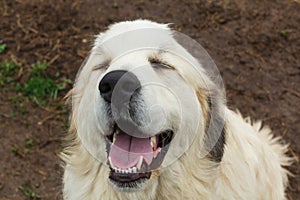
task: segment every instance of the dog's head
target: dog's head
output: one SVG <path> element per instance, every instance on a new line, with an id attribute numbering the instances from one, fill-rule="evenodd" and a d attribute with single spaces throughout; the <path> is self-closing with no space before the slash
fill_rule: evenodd
<path id="1" fill-rule="evenodd" d="M 73 91 L 72 123 L 75 128 L 81 144 L 94 158 L 107 165 L 110 170 L 108 179 L 116 189 L 128 191 L 146 188 L 149 181 L 157 179 L 164 169 L 180 158 L 192 145 L 199 150 L 199 155 L 194 157 L 199 159 L 201 152 L 207 152 L 208 157 L 216 162 L 221 160 L 223 152 L 224 138 L 220 129 L 218 137 L 214 136 L 216 130 L 210 131 L 208 127 L 211 119 L 222 121 L 218 111 L 217 117 L 212 116 L 213 103 L 217 102 L 216 98 L 217 90 L 197 60 L 186 51 L 173 37 L 173 33 L 167 26 L 144 20 L 138 20 L 131 22 L 123 22 L 113 25 L 105 32 L 97 36 L 92 51 L 79 72 Z M 218 107 L 223 103 L 217 103 Z"/>

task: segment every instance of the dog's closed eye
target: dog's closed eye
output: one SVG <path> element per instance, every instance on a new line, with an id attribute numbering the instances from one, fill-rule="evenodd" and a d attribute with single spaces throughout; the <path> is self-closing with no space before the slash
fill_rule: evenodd
<path id="1" fill-rule="evenodd" d="M 92 71 L 95 71 L 103 69 L 105 70 L 108 69 L 109 65 L 110 67 L 110 62 L 106 61 L 108 62 L 101 63 L 97 65 L 95 65 L 92 69 Z"/>
<path id="2" fill-rule="evenodd" d="M 166 69 L 170 69 L 174 70 L 175 68 L 167 63 L 157 58 L 149 58 L 149 61 L 153 68 L 162 69 L 160 68 Z"/>

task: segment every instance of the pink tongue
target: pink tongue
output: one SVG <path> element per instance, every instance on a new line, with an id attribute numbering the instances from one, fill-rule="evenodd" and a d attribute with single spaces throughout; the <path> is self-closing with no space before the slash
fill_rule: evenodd
<path id="1" fill-rule="evenodd" d="M 153 157 L 153 152 L 152 148 L 150 144 L 150 138 L 136 138 L 121 132 L 117 136 L 115 141 L 111 146 L 109 154 L 110 158 L 111 156 L 111 161 L 114 166 L 120 168 L 125 169 L 133 167 L 136 165 L 140 158 L 140 156 L 143 156 L 144 161 L 149 165 L 152 161 Z"/>

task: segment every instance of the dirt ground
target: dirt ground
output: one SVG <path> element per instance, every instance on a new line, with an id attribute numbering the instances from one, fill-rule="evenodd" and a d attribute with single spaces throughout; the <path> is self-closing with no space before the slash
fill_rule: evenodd
<path id="1" fill-rule="evenodd" d="M 273 129 L 275 135 L 283 137 L 286 142 L 290 143 L 289 154 L 296 159 L 295 164 L 289 169 L 294 175 L 288 188 L 288 199 L 295 200 L 300 199 L 300 166 L 299 162 L 300 146 L 299 132 L 300 128 L 300 58 L 300 3 L 290 0 L 281 1 L 267 0 L 259 0 L 249 1 L 245 0 L 207 1 L 202 0 L 186 1 L 179 0 L 151 1 L 140 0 L 136 1 L 59 0 L 55 1 L 37 0 L 0 0 L 0 43 L 6 44 L 7 48 L 0 56 L 0 64 L 6 59 L 15 61 L 20 65 L 22 70 L 16 81 L 23 83 L 32 64 L 38 61 L 46 60 L 50 65 L 47 72 L 53 75 L 57 72 L 70 79 L 74 80 L 77 70 L 84 58 L 88 54 L 93 36 L 107 27 L 111 23 L 129 19 L 145 18 L 165 23 L 173 23 L 174 29 L 183 32 L 199 42 L 209 53 L 217 65 L 223 77 L 227 92 L 227 99 L 229 107 L 234 109 L 238 108 L 244 116 L 250 116 L 256 119 L 261 119 Z M 60 199 L 62 169 L 60 167 L 60 161 L 57 155 L 61 149 L 61 139 L 66 135 L 67 115 L 60 102 L 71 85 L 59 94 L 59 99 L 44 108 L 29 100 L 12 103 L 10 97 L 22 95 L 11 89 L 1 90 L 0 98 L 0 199 L 37 199 L 41 197 L 45 199 Z M 13 148 L 18 146 L 18 151 Z"/>

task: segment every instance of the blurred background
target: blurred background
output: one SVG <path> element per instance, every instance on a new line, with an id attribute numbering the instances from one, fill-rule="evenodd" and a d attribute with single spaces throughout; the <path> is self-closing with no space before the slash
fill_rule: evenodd
<path id="1" fill-rule="evenodd" d="M 227 0 L 223 1 L 213 0 L 199 0 L 187 1 L 183 0 L 147 1 L 140 0 L 134 1 L 64 0 L 0 0 L 0 158 L 0 199 L 61 199 L 61 187 L 62 175 L 61 162 L 58 155 L 62 148 L 62 141 L 68 129 L 68 109 L 64 103 L 64 97 L 72 85 L 78 69 L 91 48 L 94 35 L 107 29 L 108 25 L 115 22 L 142 18 L 164 23 L 173 23 L 172 27 L 198 41 L 208 52 L 219 68 L 227 91 L 228 106 L 233 109 L 239 109 L 245 117 L 250 116 L 254 119 L 261 119 L 274 130 L 274 134 L 282 137 L 290 145 L 288 154 L 295 158 L 295 164 L 289 169 L 294 175 L 288 188 L 288 199 L 293 200 L 300 199 L 300 167 L 299 163 L 300 143 L 299 131 L 300 125 L 300 3 L 292 0 Z"/>

